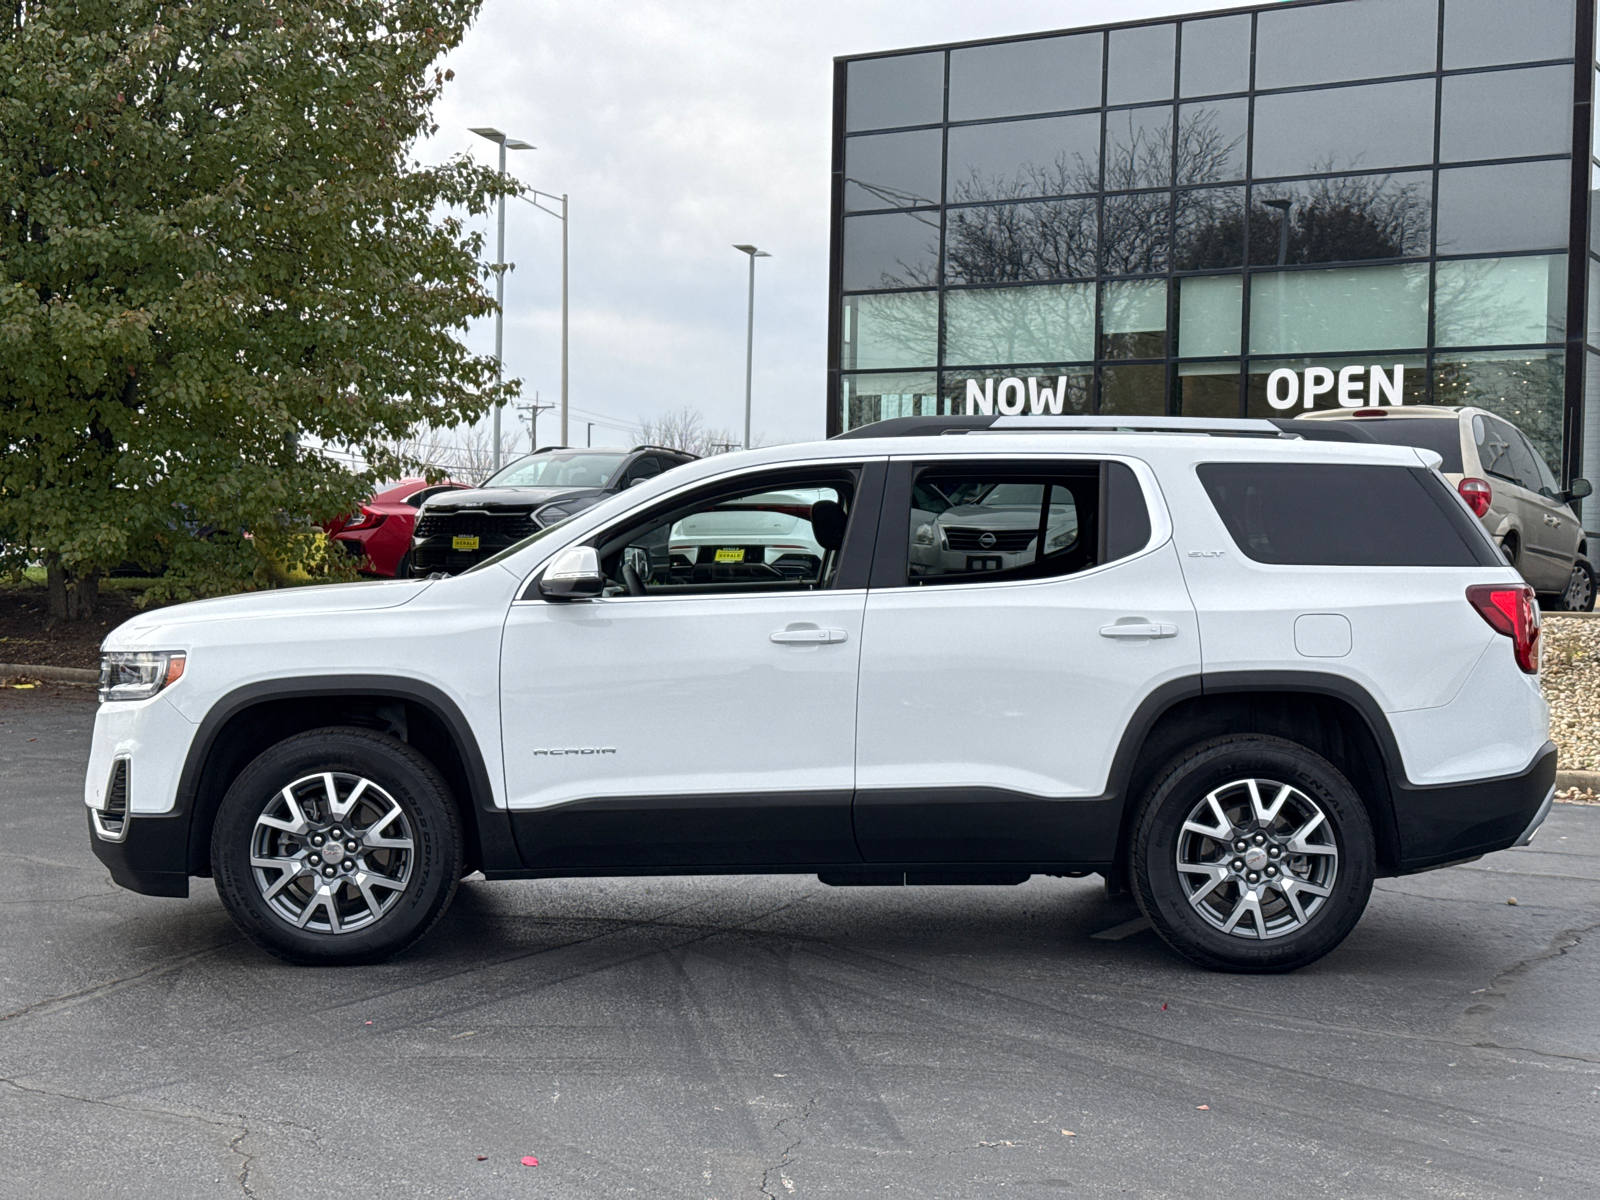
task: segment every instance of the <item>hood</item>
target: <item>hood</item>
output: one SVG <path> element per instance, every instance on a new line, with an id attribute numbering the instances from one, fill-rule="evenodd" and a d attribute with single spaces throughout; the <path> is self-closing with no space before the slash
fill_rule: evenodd
<path id="1" fill-rule="evenodd" d="M 604 493 L 602 488 L 551 487 L 485 488 L 452 491 L 429 499 L 422 510 L 425 515 L 460 511 L 466 509 L 483 509 L 487 511 L 510 511 L 525 512 L 559 499 L 598 496 Z"/>
<path id="2" fill-rule="evenodd" d="M 1037 529 L 1039 519 L 1037 507 L 1031 509 L 987 507 L 974 505 L 961 505 L 950 509 L 939 515 L 937 519 L 942 525 L 997 530 Z"/>
<path id="3" fill-rule="evenodd" d="M 430 580 L 385 580 L 368 582 L 299 587 L 242 594 L 184 603 L 138 614 L 109 633 L 102 648 L 138 648 L 142 639 L 158 632 L 165 635 L 176 627 L 201 622 L 233 621 L 262 616 L 279 618 L 389 609 L 408 603 L 433 585 Z"/>

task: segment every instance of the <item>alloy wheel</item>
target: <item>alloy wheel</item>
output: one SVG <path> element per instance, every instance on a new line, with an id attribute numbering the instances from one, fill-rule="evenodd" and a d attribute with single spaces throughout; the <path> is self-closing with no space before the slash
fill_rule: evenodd
<path id="1" fill-rule="evenodd" d="M 1265 779 L 1245 778 L 1228 782 L 1208 793 L 1191 811 L 1182 826 L 1176 849 L 1176 867 L 1185 897 L 1197 914 L 1221 933 L 1245 939 L 1273 939 L 1293 933 L 1311 921 L 1331 896 L 1338 872 L 1339 854 L 1332 827 L 1322 807 L 1304 792 L 1292 786 Z"/>
<path id="2" fill-rule="evenodd" d="M 1562 606 L 1565 611 L 1574 612 L 1590 611 L 1595 583 L 1592 573 L 1580 563 L 1575 563 L 1567 586 L 1562 597 Z"/>
<path id="3" fill-rule="evenodd" d="M 261 895 L 277 916 L 299 929 L 331 935 L 348 934 L 370 926 L 394 908 L 409 884 L 416 856 L 413 830 L 400 803 L 370 779 L 339 771 L 304 776 L 281 789 L 256 819 L 249 849 L 252 874 Z"/>

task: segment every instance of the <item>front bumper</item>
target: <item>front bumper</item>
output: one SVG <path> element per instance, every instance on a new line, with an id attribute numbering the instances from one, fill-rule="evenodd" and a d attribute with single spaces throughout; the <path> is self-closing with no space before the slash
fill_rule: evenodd
<path id="1" fill-rule="evenodd" d="M 91 847 L 118 885 L 141 894 L 182 898 L 189 896 L 189 877 L 186 869 L 190 820 L 187 812 L 132 815 L 126 819 L 121 840 L 111 842 L 98 834 L 91 809 L 88 814 Z"/>
<path id="2" fill-rule="evenodd" d="M 1557 764 L 1557 748 L 1547 741 L 1526 770 L 1511 776 L 1421 788 L 1391 776 L 1391 790 L 1401 850 L 1400 873 L 1422 871 L 1527 843 L 1551 808 Z"/>
<path id="3" fill-rule="evenodd" d="M 457 574 L 514 545 L 523 538 L 508 540 L 492 540 L 480 537 L 478 549 L 467 551 L 454 550 L 449 536 L 413 539 L 411 549 L 411 571 L 413 577 L 424 577 L 435 572 L 442 572 L 452 575 Z"/>

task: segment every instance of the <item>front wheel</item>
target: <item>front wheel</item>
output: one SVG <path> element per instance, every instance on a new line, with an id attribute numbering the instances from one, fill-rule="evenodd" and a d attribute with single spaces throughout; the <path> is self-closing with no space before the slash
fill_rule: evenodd
<path id="1" fill-rule="evenodd" d="M 1359 797 L 1341 773 L 1323 758 L 1290 741 L 1262 735 L 1240 734 L 1200 743 L 1172 761 L 1158 776 L 1135 819 L 1131 866 L 1135 899 L 1160 936 L 1179 953 L 1207 968 L 1239 972 L 1284 972 L 1307 965 L 1335 948 L 1353 929 L 1368 902 L 1375 872 L 1375 846 L 1369 818 Z"/>
<path id="2" fill-rule="evenodd" d="M 294 736 L 270 748 L 243 770 L 225 795 L 212 832 L 212 873 L 221 899 L 245 935 L 264 950 L 296 963 L 341 965 L 378 961 L 410 945 L 426 933 L 448 907 L 461 873 L 462 845 L 459 817 L 442 777 L 427 759 L 396 738 L 359 728 L 324 728 Z"/>

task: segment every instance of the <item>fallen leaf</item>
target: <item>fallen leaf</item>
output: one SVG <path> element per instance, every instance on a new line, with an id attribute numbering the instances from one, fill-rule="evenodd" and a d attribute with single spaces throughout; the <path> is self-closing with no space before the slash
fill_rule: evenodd
<path id="1" fill-rule="evenodd" d="M 373 1021 L 369 1020 L 364 1023 L 369 1026 L 373 1024 Z"/>
<path id="2" fill-rule="evenodd" d="M 539 1165 L 538 1158 L 531 1156 L 526 1156 L 521 1159 L 521 1165 L 529 1167 L 535 1167 Z"/>
<path id="3" fill-rule="evenodd" d="M 1164 1002 L 1161 1006 L 1161 1011 L 1164 1012 L 1168 1010 L 1168 1004 Z"/>
<path id="4" fill-rule="evenodd" d="M 1197 1106 L 1197 1111 L 1209 1111 L 1209 1106 L 1204 1104 Z"/>
<path id="5" fill-rule="evenodd" d="M 476 1160 L 480 1162 L 487 1160 L 487 1156 L 478 1155 L 480 1156 L 476 1156 Z"/>
<path id="6" fill-rule="evenodd" d="M 1061 1134 L 1066 1137 L 1073 1137 L 1077 1136 L 1075 1132 L 1066 1129 L 1062 1129 Z"/>
<path id="7" fill-rule="evenodd" d="M 1507 905 L 1512 906 L 1517 906 L 1518 902 L 1515 897 L 1511 897 L 1506 900 Z"/>

